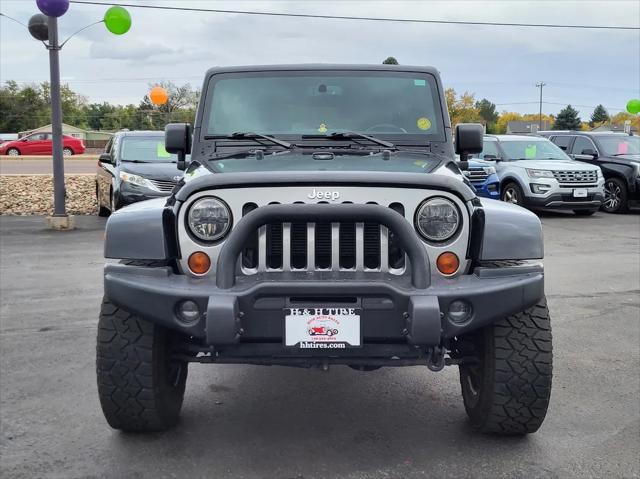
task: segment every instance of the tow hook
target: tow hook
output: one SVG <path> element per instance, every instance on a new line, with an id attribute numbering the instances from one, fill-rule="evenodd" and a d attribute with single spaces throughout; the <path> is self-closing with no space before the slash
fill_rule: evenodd
<path id="1" fill-rule="evenodd" d="M 440 371 L 444 368 L 445 364 L 445 348 L 438 346 L 434 346 L 430 351 L 427 360 L 427 367 L 432 371 L 436 372 Z"/>

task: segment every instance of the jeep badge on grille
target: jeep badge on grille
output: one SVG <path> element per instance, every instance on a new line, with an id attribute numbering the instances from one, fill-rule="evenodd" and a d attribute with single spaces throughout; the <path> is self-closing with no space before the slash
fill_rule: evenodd
<path id="1" fill-rule="evenodd" d="M 327 190 L 323 191 L 319 191 L 314 188 L 311 193 L 306 196 L 310 199 L 324 199 L 328 200 L 335 201 L 339 199 L 340 195 L 339 191 L 331 191 Z"/>

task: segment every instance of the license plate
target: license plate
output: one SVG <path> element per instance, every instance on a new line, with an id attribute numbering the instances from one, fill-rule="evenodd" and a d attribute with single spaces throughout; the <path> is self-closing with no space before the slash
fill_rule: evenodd
<path id="1" fill-rule="evenodd" d="M 303 349 L 343 349 L 349 347 L 357 347 L 361 346 L 360 310 L 353 308 L 343 307 L 327 308 L 308 307 L 310 308 L 285 308 L 285 346 Z"/>
<path id="2" fill-rule="evenodd" d="M 586 198 L 588 194 L 588 190 L 583 188 L 579 189 L 574 189 L 573 192 L 573 197 L 578 198 Z"/>

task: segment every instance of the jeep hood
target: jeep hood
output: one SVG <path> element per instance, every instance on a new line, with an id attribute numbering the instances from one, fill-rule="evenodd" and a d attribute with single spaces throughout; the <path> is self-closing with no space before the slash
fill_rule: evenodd
<path id="1" fill-rule="evenodd" d="M 474 191 L 461 180 L 455 177 L 438 174 L 419 174 L 403 172 L 359 171 L 264 171 L 257 175 L 255 171 L 238 173 L 213 174 L 208 170 L 203 171 L 203 167 L 192 164 L 186 172 L 180 188 L 172 198 L 178 201 L 184 201 L 191 195 L 197 192 L 215 189 L 230 188 L 248 188 L 260 186 L 269 186 L 273 187 L 288 186 L 363 186 L 372 188 L 371 199 L 375 200 L 375 187 L 419 188 L 451 192 L 457 195 L 464 201 L 470 201 L 476 198 Z"/>

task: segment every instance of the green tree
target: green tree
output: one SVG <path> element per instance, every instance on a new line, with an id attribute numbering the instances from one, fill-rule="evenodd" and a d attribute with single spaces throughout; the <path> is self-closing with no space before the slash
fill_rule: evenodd
<path id="1" fill-rule="evenodd" d="M 581 130 L 581 120 L 578 115 L 578 111 L 574 109 L 571 105 L 567 105 L 566 107 L 561 110 L 555 118 L 555 122 L 553 128 L 555 130 Z"/>
<path id="2" fill-rule="evenodd" d="M 524 119 L 520 113 L 503 111 L 499 116 L 495 126 L 495 132 L 498 134 L 505 134 L 507 130 L 507 126 L 510 121 L 521 121 Z"/>
<path id="3" fill-rule="evenodd" d="M 496 105 L 484 98 L 476 103 L 475 106 L 478 110 L 480 116 L 484 121 L 486 125 L 486 131 L 489 133 L 495 133 L 495 125 L 499 117 L 499 115 L 496 110 Z"/>
<path id="4" fill-rule="evenodd" d="M 391 57 L 387 57 L 382 63 L 384 64 L 393 65 L 397 65 L 399 64 L 395 57 L 389 56 Z"/>
<path id="5" fill-rule="evenodd" d="M 592 114 L 589 123 L 589 127 L 593 128 L 603 124 L 609 122 L 610 118 L 608 112 L 602 104 L 597 105 Z"/>
<path id="6" fill-rule="evenodd" d="M 445 91 L 445 96 L 447 103 L 451 122 L 454 127 L 459 123 L 480 122 L 482 121 L 479 111 L 476 105 L 474 94 L 467 92 L 463 93 L 461 96 L 457 97 L 455 90 L 452 88 L 447 88 Z"/>
<path id="7" fill-rule="evenodd" d="M 14 81 L 8 81 L 4 86 L 0 87 L 0 132 L 14 133 L 42 126 L 50 122 L 50 115 L 48 102 L 43 93 L 41 86 L 37 85 L 28 85 L 20 86 Z"/>
<path id="8" fill-rule="evenodd" d="M 166 104 L 162 105 L 154 105 L 151 101 L 148 95 L 145 95 L 138 108 L 142 117 L 141 121 L 146 125 L 145 128 L 158 130 L 163 129 L 166 124 L 172 122 L 193 122 L 200 93 L 192 88 L 190 84 L 178 86 L 171 82 L 162 82 L 157 85 L 165 89 L 168 94 L 168 100 Z M 150 88 L 156 85 L 149 85 Z"/>

